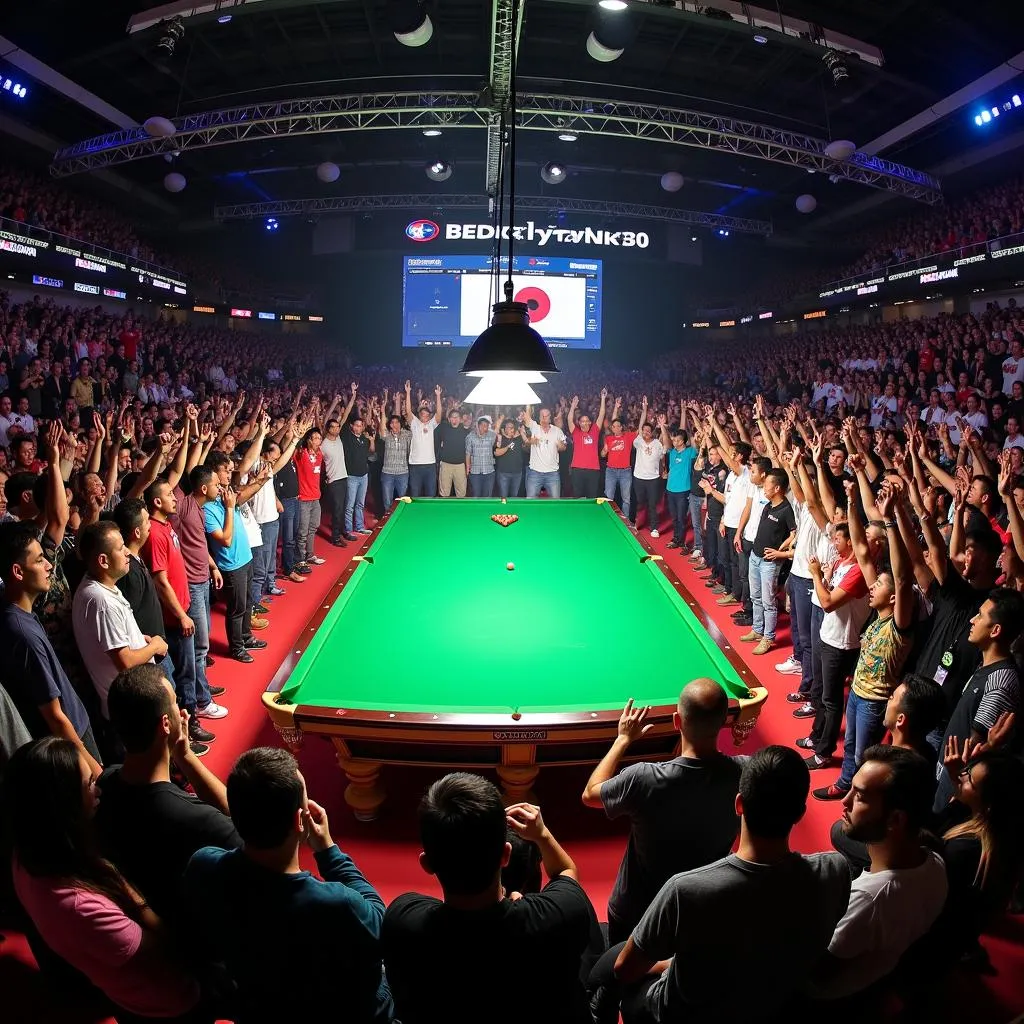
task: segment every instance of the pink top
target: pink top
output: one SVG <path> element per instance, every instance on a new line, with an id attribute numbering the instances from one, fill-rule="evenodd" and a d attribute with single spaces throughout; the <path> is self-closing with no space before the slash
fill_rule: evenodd
<path id="1" fill-rule="evenodd" d="M 107 897 L 85 889 L 64 885 L 47 878 L 36 878 L 25 872 L 15 860 L 12 865 L 15 888 L 21 902 L 48 947 L 82 973 L 114 1002 L 130 1012 L 147 1017 L 172 1017 L 186 1013 L 198 1003 L 199 991 L 194 979 L 165 958 L 157 956 L 137 957 L 143 939 L 143 929 Z"/>

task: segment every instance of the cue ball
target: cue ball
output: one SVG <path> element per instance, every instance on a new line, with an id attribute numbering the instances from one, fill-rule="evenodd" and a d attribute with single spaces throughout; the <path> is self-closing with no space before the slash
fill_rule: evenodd
<path id="1" fill-rule="evenodd" d="M 515 569 L 514 563 L 512 562 L 508 562 L 506 566 L 507 570 L 512 571 Z"/>
<path id="2" fill-rule="evenodd" d="M 501 504 L 506 504 L 507 502 L 505 498 L 502 498 L 501 500 Z"/>

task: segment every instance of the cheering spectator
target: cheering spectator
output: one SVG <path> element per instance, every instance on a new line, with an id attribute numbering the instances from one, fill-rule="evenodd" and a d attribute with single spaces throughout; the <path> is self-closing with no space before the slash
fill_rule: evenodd
<path id="1" fill-rule="evenodd" d="M 527 406 L 524 423 L 528 435 L 529 455 L 526 492 L 526 498 L 538 498 L 542 489 L 547 491 L 549 497 L 557 499 L 561 497 L 561 484 L 559 472 L 559 454 L 566 450 L 566 437 L 561 428 L 553 423 L 550 409 L 543 407 L 539 410 L 539 422 L 532 419 L 531 409 Z"/>
<path id="2" fill-rule="evenodd" d="M 598 415 L 595 421 L 586 413 L 580 415 L 577 424 L 576 411 L 579 405 L 579 396 L 574 396 L 569 408 L 567 424 L 572 445 L 572 458 L 570 472 L 574 497 L 597 499 L 600 488 L 599 438 L 604 428 L 608 391 L 602 387 Z"/>

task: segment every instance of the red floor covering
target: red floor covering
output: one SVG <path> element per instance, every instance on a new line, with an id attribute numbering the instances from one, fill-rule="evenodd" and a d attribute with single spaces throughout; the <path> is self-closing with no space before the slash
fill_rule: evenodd
<path id="1" fill-rule="evenodd" d="M 388 901 L 409 888 L 439 893 L 433 880 L 419 869 L 414 808 L 421 792 L 440 773 L 430 770 L 385 768 L 382 778 L 389 796 L 376 823 L 357 823 L 343 802 L 343 779 L 327 740 L 312 736 L 301 750 L 300 763 L 311 796 L 327 807 L 334 839 L 352 856 Z M 218 735 L 205 762 L 224 779 L 238 754 L 257 744 L 277 744 L 277 737 L 261 709 L 260 696 L 291 643 L 320 603 L 349 558 L 360 550 L 354 544 L 341 551 L 321 542 L 318 552 L 327 559 L 302 585 L 286 584 L 290 593 L 274 602 L 270 613 L 271 627 L 260 634 L 270 645 L 248 667 L 227 661 L 222 614 L 214 612 L 212 654 L 222 656 L 210 672 L 211 680 L 229 688 L 222 700 L 230 709 L 229 718 L 211 724 Z M 577 862 L 582 882 L 602 916 L 623 849 L 623 829 L 597 812 L 584 809 L 578 800 L 589 771 L 582 768 L 545 768 L 535 787 L 550 827 Z M 993 965 L 990 973 L 958 973 L 950 982 L 950 1019 L 968 1020 L 975 1024 L 1003 1024 L 1024 1009 L 1024 918 L 1014 917 L 983 941 Z M 806 732 L 806 723 L 795 719 L 783 698 L 794 678 L 775 673 L 773 665 L 787 656 L 788 628 L 779 631 L 779 650 L 755 659 L 728 615 L 734 608 L 719 608 L 685 558 L 665 548 L 667 536 L 651 542 L 664 556 L 696 598 L 717 620 L 729 642 L 736 644 L 770 694 L 757 726 L 742 750 L 749 753 L 768 743 L 790 743 Z M 0 931 L 0 1019 L 11 1024 L 92 1024 L 106 1019 L 83 1008 L 68 1013 L 53 1004 L 22 936 Z M 803 852 L 829 849 L 829 829 L 839 813 L 838 805 L 810 800 L 806 817 L 794 828 L 794 847 Z M 814 772 L 812 785 L 826 785 L 839 775 L 838 769 Z M 372 641 L 386 649 L 389 640 L 384 632 Z M 393 671 L 409 671 L 414 666 L 397 663 Z"/>

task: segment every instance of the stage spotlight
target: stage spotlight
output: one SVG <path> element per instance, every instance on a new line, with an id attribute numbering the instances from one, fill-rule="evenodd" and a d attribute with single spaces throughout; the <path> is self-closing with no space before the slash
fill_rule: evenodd
<path id="1" fill-rule="evenodd" d="M 542 167 L 540 173 L 543 181 L 548 184 L 553 185 L 561 184 L 565 180 L 567 172 L 564 166 L 555 162 L 549 162 Z"/>
<path id="2" fill-rule="evenodd" d="M 174 54 L 176 46 L 185 33 L 184 19 L 178 15 L 168 21 L 162 22 L 162 33 L 156 45 L 157 50 L 169 58 Z"/>
<path id="3" fill-rule="evenodd" d="M 437 182 L 442 182 L 448 180 L 452 174 L 452 166 L 445 161 L 441 160 L 434 160 L 425 167 L 425 172 L 430 180 Z"/>
<path id="4" fill-rule="evenodd" d="M 277 219 L 273 217 L 267 217 L 265 224 L 265 229 L 270 232 L 277 231 L 279 227 L 279 223 Z"/>
<path id="5" fill-rule="evenodd" d="M 625 10 L 627 7 L 625 0 L 599 0 L 599 7 L 607 11 L 618 12 Z"/>
<path id="6" fill-rule="evenodd" d="M 571 131 L 563 131 L 558 134 L 558 140 L 566 142 L 576 142 L 578 137 L 576 133 Z"/>
<path id="7" fill-rule="evenodd" d="M 1012 96 L 1012 103 L 1014 107 L 1019 107 L 1023 104 L 1019 95 L 1016 94 Z"/>
<path id="8" fill-rule="evenodd" d="M 442 130 L 438 128 L 427 128 L 422 130 L 422 134 L 426 137 L 437 137 L 442 135 Z"/>
<path id="9" fill-rule="evenodd" d="M 983 123 L 989 123 L 991 120 L 991 116 L 987 109 L 980 114 Z"/>
<path id="10" fill-rule="evenodd" d="M 728 229 L 722 228 L 717 229 L 717 234 L 721 237 L 729 237 L 730 233 Z"/>
<path id="11" fill-rule="evenodd" d="M 982 116 L 979 114 L 975 116 L 975 124 L 979 126 L 983 124 Z"/>
<path id="12" fill-rule="evenodd" d="M 768 40 L 766 36 L 759 34 L 753 35 L 753 40 L 756 44 L 761 45 L 767 44 Z"/>
<path id="13" fill-rule="evenodd" d="M 232 18 L 232 14 L 225 14 L 218 16 L 217 20 L 219 24 L 226 24 L 231 22 Z"/>
<path id="14" fill-rule="evenodd" d="M 830 72 L 835 86 L 838 86 L 848 79 L 848 69 L 840 54 L 832 50 L 827 50 L 821 59 Z"/>

